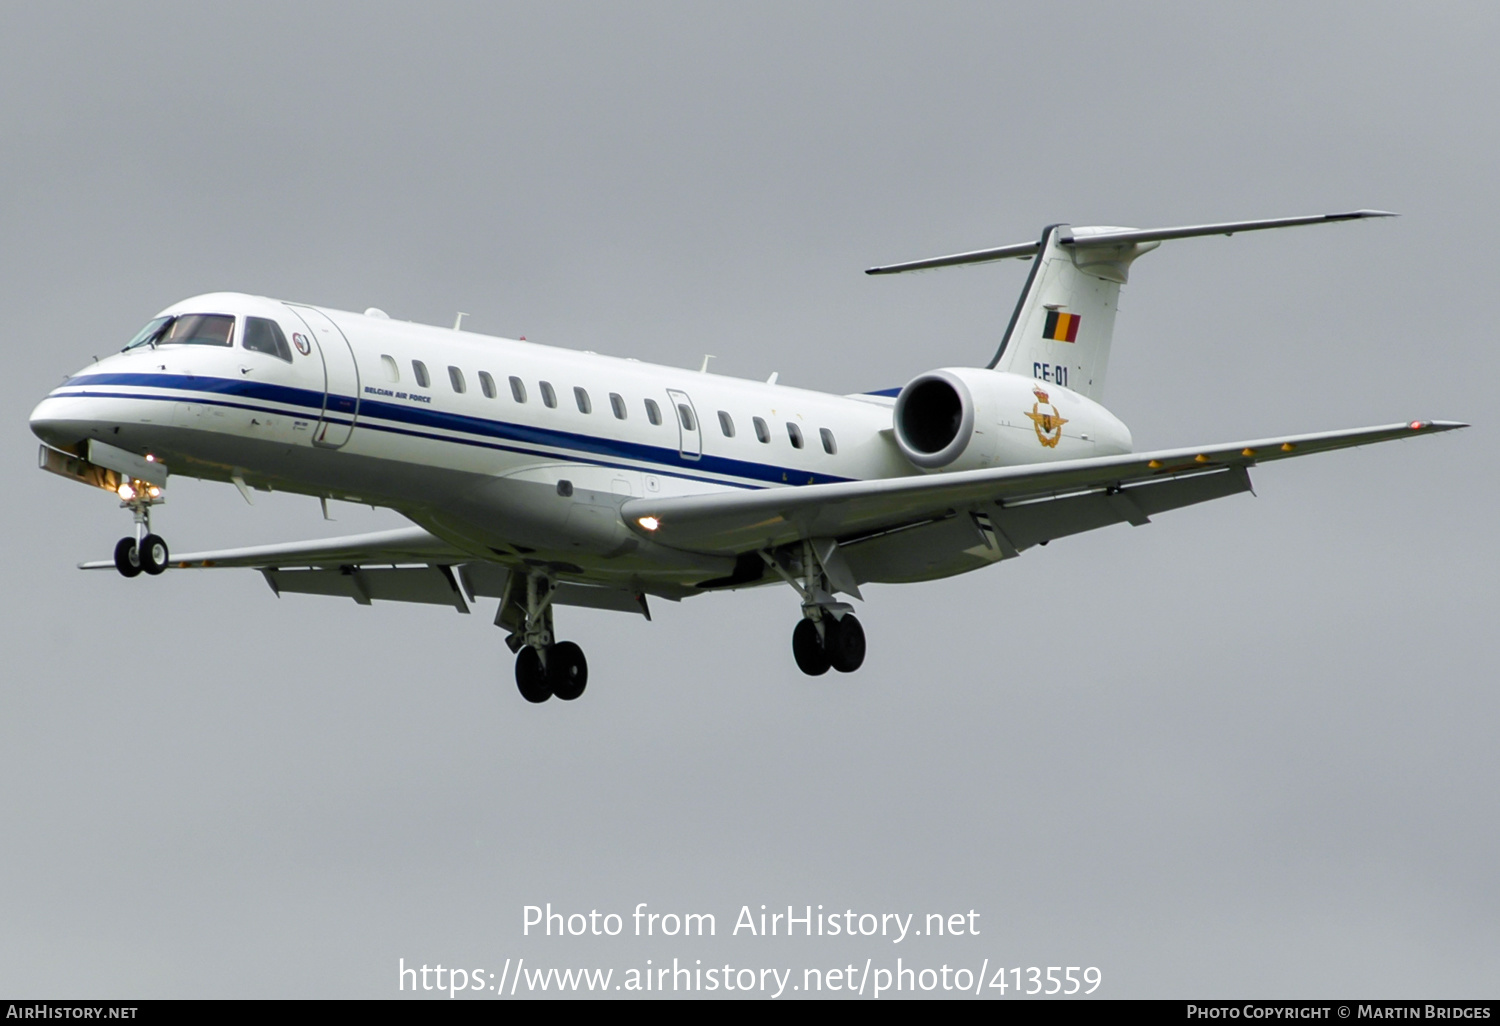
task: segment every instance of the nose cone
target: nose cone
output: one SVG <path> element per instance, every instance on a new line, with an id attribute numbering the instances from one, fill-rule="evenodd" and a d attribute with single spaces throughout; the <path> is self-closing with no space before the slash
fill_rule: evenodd
<path id="1" fill-rule="evenodd" d="M 89 402 L 84 398 L 61 396 L 54 394 L 41 401 L 32 412 L 29 419 L 29 425 L 33 433 L 43 442 L 55 448 L 72 450 L 80 442 L 97 431 L 99 424 L 90 411 L 84 408 Z"/>

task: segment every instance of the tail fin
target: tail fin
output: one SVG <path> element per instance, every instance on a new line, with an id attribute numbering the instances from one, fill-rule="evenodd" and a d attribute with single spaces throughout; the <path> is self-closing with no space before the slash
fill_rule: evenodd
<path id="1" fill-rule="evenodd" d="M 1106 374 L 1120 286 L 1126 283 L 1131 263 L 1164 240 L 1394 215 L 1384 211 L 1361 210 L 1345 213 L 1152 229 L 1050 225 L 1037 243 L 1026 243 L 867 269 L 868 274 L 884 274 L 1011 258 L 1034 258 L 1032 269 L 990 369 L 1027 375 L 1072 389 L 1098 402 Z"/>
<path id="2" fill-rule="evenodd" d="M 1076 239 L 1128 230 L 1116 228 L 1083 228 L 1072 230 L 1062 225 L 1045 228 L 1029 276 L 994 359 L 987 365 L 992 369 L 1026 375 L 1071 389 L 1097 401 L 1102 393 L 1121 285 L 1127 281 L 1130 262 L 1161 244 L 1155 241 L 1127 242 L 1117 246 L 1081 247 L 1072 244 Z"/>

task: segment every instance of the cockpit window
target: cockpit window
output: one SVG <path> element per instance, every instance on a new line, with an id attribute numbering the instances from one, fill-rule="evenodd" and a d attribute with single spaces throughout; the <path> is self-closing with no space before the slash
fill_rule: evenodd
<path id="1" fill-rule="evenodd" d="M 233 315 L 209 314 L 189 314 L 176 317 L 154 341 L 155 345 L 197 344 L 204 345 L 231 346 L 234 321 Z"/>
<path id="2" fill-rule="evenodd" d="M 276 322 L 267 318 L 247 317 L 242 345 L 245 349 L 265 353 L 289 362 L 293 361 L 291 351 L 284 334 Z"/>
<path id="3" fill-rule="evenodd" d="M 124 351 L 128 351 L 132 349 L 154 343 L 173 320 L 170 316 L 156 318 L 149 322 L 127 345 Z"/>

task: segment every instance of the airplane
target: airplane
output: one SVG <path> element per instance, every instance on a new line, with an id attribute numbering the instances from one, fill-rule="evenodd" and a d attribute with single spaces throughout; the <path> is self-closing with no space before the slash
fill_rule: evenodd
<path id="1" fill-rule="evenodd" d="M 516 688 L 528 702 L 577 699 L 590 679 L 583 650 L 555 635 L 554 609 L 573 605 L 651 616 L 650 602 L 769 584 L 789 584 L 802 603 L 792 640 L 794 662 L 807 675 L 856 671 L 865 660 L 866 637 L 850 602 L 865 584 L 927 581 L 985 568 L 1062 537 L 1248 491 L 1251 468 L 1261 463 L 1465 427 L 1459 422 L 1425 420 L 1136 453 L 1127 427 L 1101 404 L 1119 292 L 1134 260 L 1168 240 L 1393 216 L 1381 210 L 1149 229 L 1048 225 L 1036 241 L 870 268 L 877 275 L 1009 259 L 1029 260 L 1032 267 L 994 356 L 984 367 L 947 367 L 919 373 L 902 387 L 846 396 L 819 392 L 693 371 L 462 331 L 395 320 L 374 307 L 360 314 L 236 293 L 200 295 L 166 307 L 118 352 L 77 372 L 43 399 L 30 416 L 44 470 L 115 493 L 136 524 L 108 559 L 79 564 L 132 577 L 188 568 L 256 568 L 275 592 L 437 604 L 465 613 L 482 598 L 499 600 L 495 619 L 514 655 Z M 248 499 L 263 489 L 331 499 L 393 508 L 413 526 L 358 535 L 173 555 L 151 522 L 171 475 L 231 483 Z"/>

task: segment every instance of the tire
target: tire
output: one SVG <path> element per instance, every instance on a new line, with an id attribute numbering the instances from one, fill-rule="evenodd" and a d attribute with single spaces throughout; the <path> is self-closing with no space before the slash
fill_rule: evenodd
<path id="1" fill-rule="evenodd" d="M 831 664 L 818 633 L 816 624 L 804 617 L 797 625 L 793 633 L 793 655 L 800 670 L 810 676 L 817 676 L 827 673 Z"/>
<path id="2" fill-rule="evenodd" d="M 153 534 L 148 534 L 141 541 L 139 548 L 139 561 L 141 569 L 148 575 L 159 575 L 166 569 L 169 559 L 169 551 L 166 543 L 161 537 Z"/>
<path id="3" fill-rule="evenodd" d="M 127 578 L 132 578 L 140 574 L 142 569 L 135 539 L 129 537 L 125 537 L 120 539 L 115 548 L 114 555 L 114 561 L 116 568 L 121 575 Z"/>
<path id="4" fill-rule="evenodd" d="M 539 653 L 532 647 L 526 646 L 518 653 L 515 665 L 515 676 L 518 689 L 525 700 L 535 704 L 547 701 L 553 695 Z"/>
<path id="5" fill-rule="evenodd" d="M 864 661 L 866 650 L 866 640 L 862 626 L 853 615 L 846 615 L 840 620 L 826 619 L 825 649 L 833 669 L 846 673 L 858 670 Z"/>
<path id="6" fill-rule="evenodd" d="M 554 644 L 548 654 L 548 678 L 552 692 L 559 699 L 565 701 L 575 700 L 583 694 L 587 685 L 588 673 L 587 661 L 581 648 L 575 643 L 566 641 Z"/>

